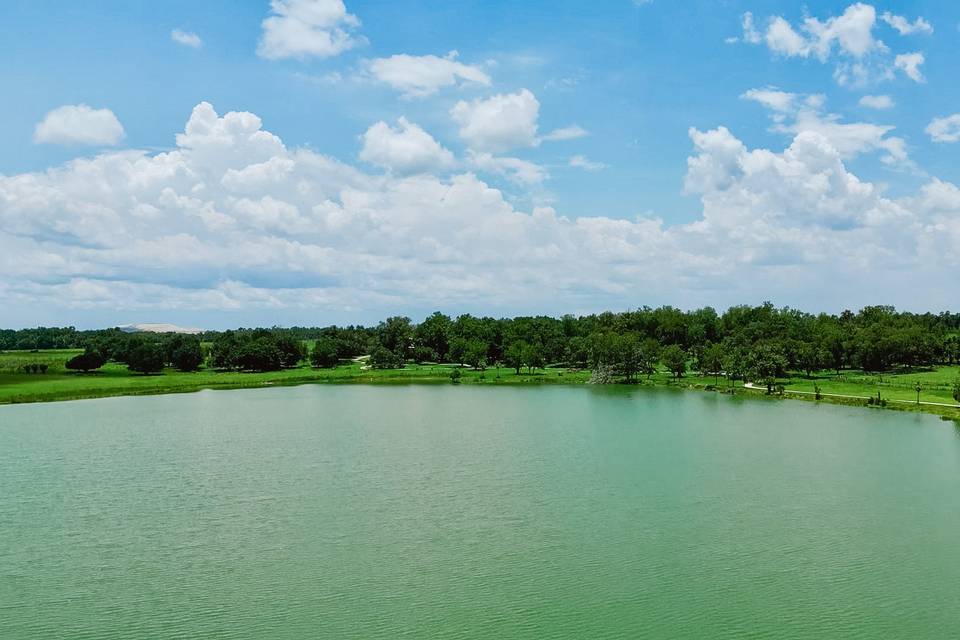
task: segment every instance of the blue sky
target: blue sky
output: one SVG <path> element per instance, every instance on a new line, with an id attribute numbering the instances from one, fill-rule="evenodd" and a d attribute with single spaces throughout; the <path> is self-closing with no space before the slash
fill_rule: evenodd
<path id="1" fill-rule="evenodd" d="M 688 307 L 772 301 L 819 311 L 883 302 L 916 309 L 941 309 L 952 302 L 960 239 L 960 115 L 960 46 L 960 6 L 939 2 L 858 3 L 716 2 L 372 2 L 325 0 L 248 1 L 240 2 L 11 2 L 0 28 L 0 73 L 10 90 L 0 108 L 0 295 L 5 325 L 70 324 L 84 327 L 158 320 L 206 326 L 374 321 L 387 313 L 420 316 L 434 309 L 500 314 L 586 312 L 664 304 Z"/>

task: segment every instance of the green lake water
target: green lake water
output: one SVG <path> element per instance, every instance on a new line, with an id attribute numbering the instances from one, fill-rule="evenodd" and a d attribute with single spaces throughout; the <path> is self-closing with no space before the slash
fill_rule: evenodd
<path id="1" fill-rule="evenodd" d="M 0 638 L 270 638 L 392 639 L 399 638 L 954 638 L 960 634 L 960 430 L 929 416 L 791 402 L 744 400 L 706 393 L 596 388 L 508 388 L 356 385 L 276 388 L 0 407 Z"/>

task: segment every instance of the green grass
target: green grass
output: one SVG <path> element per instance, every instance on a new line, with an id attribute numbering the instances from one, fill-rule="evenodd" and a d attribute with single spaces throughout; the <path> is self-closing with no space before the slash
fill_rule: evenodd
<path id="1" fill-rule="evenodd" d="M 81 374 L 68 371 L 62 366 L 78 350 L 53 350 L 40 352 L 12 351 L 0 353 L 0 404 L 64 400 L 113 396 L 189 392 L 204 389 L 228 389 L 311 383 L 422 384 L 451 384 L 450 373 L 456 365 L 444 364 L 407 365 L 403 370 L 366 370 L 360 362 L 349 362 L 332 369 L 313 369 L 307 366 L 275 372 L 257 373 L 223 372 L 209 370 L 187 373 L 168 370 L 161 375 L 145 376 L 129 372 L 125 366 L 110 363 L 97 373 Z M 951 387 L 960 374 L 960 367 L 953 366 L 926 371 L 917 371 L 879 376 L 856 371 L 820 372 L 811 378 L 798 375 L 778 380 L 788 391 L 814 392 L 814 385 L 819 385 L 823 393 L 867 397 L 880 392 L 882 399 L 916 401 L 915 385 L 919 382 L 922 387 L 920 399 L 925 402 L 954 403 Z M 501 368 L 480 372 L 462 368 L 461 384 L 512 385 L 583 384 L 589 381 L 591 372 L 552 368 L 517 374 L 512 369 Z M 648 379 L 641 379 L 640 386 L 667 386 L 728 391 L 732 388 L 726 379 L 690 374 L 677 381 L 667 371 L 659 371 Z M 960 419 L 960 410 L 947 407 L 920 406 L 904 403 L 889 403 L 888 408 L 921 411 Z M 47 374 L 26 374 L 21 371 L 22 366 L 31 363 L 46 363 L 49 367 Z M 863 400 L 826 397 L 825 401 L 842 404 L 863 405 Z M 732 387 L 740 393 L 762 396 L 762 392 L 745 390 L 741 382 Z M 813 400 L 812 396 L 793 395 L 796 399 Z"/>
<path id="2" fill-rule="evenodd" d="M 404 369 L 390 370 L 364 369 L 360 363 L 344 363 L 334 369 L 314 369 L 306 366 L 274 372 L 256 373 L 226 372 L 207 370 L 185 373 L 169 369 L 162 374 L 146 376 L 132 373 L 123 365 L 109 363 L 97 372 L 84 374 L 67 371 L 62 364 L 80 351 L 63 350 L 38 352 L 0 352 L 0 404 L 64 400 L 110 396 L 173 393 L 210 389 L 244 388 L 311 383 L 450 383 L 450 373 L 455 365 L 407 365 Z M 463 369 L 461 382 L 465 384 L 504 384 L 585 383 L 589 378 L 589 372 L 571 372 L 564 369 L 548 369 L 518 375 L 512 370 L 502 368 L 481 372 Z M 26 374 L 18 370 L 23 364 L 46 362 L 50 368 L 46 374 Z"/>

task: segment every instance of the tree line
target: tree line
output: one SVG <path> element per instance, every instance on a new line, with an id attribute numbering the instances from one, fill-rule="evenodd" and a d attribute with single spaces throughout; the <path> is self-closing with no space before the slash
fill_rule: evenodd
<path id="1" fill-rule="evenodd" d="M 374 326 L 262 328 L 240 329 L 192 336 L 125 333 L 117 329 L 95 331 L 49 328 L 0 331 L 0 349 L 84 348 L 91 363 L 98 357 L 150 372 L 169 365 L 187 372 L 203 366 L 221 370 L 264 371 L 296 366 L 306 361 L 317 367 L 330 367 L 345 359 L 369 355 L 369 365 L 378 368 L 402 367 L 407 361 L 450 363 L 481 369 L 495 365 L 530 372 L 553 364 L 593 371 L 598 377 L 634 381 L 662 366 L 679 378 L 691 367 L 702 373 L 735 379 L 772 380 L 794 370 L 808 374 L 825 369 L 843 370 L 853 368 L 877 373 L 960 362 L 960 314 L 899 312 L 885 305 L 837 314 L 812 314 L 767 303 L 756 306 L 733 306 L 721 314 L 709 307 L 687 311 L 668 306 L 579 316 L 494 318 L 465 314 L 454 318 L 437 311 L 418 323 L 400 315 L 386 319 Z"/>

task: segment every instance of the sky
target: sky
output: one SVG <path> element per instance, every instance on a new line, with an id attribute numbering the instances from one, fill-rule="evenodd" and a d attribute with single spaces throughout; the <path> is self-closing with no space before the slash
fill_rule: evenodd
<path id="1" fill-rule="evenodd" d="M 7 0 L 0 26 L 0 82 L 8 88 L 0 104 L 0 326 L 73 325 L 83 329 L 158 321 L 205 328 L 371 323 L 393 314 L 420 319 L 432 311 L 494 315 L 586 313 L 665 305 L 689 308 L 770 302 L 816 312 L 885 304 L 916 311 L 956 309 L 960 277 L 960 4 L 938 1 L 889 3 L 623 0 L 584 2 L 257 0 L 63 2 Z"/>

